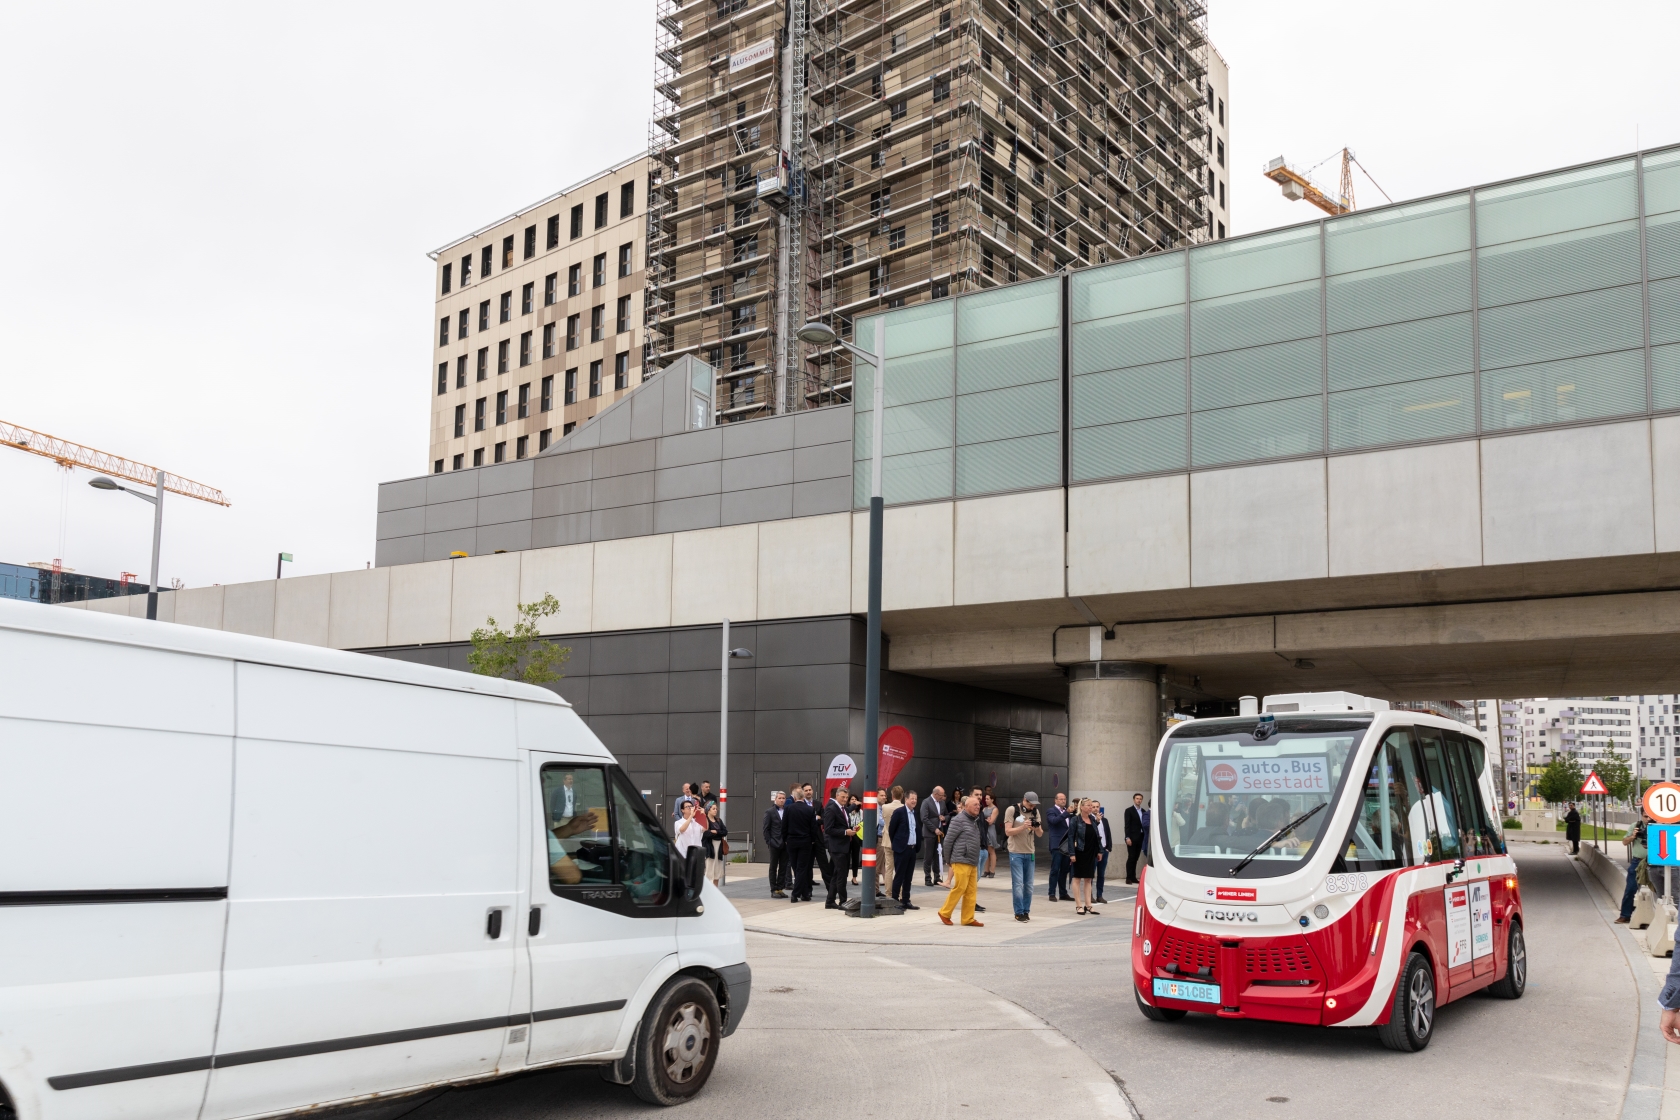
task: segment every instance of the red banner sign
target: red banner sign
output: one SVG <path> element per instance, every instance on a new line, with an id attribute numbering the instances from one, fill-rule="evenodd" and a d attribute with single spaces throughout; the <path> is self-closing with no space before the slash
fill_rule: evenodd
<path id="1" fill-rule="evenodd" d="M 913 737 L 908 729 L 900 725 L 894 725 L 882 731 L 879 741 L 879 788 L 888 791 L 906 763 L 913 757 L 914 749 Z"/>

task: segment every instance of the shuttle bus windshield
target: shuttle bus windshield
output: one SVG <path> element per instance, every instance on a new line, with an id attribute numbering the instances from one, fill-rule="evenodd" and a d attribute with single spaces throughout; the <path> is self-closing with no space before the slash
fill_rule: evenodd
<path id="1" fill-rule="evenodd" d="M 1277 876 L 1294 870 L 1318 844 L 1327 825 L 1348 764 L 1370 724 L 1370 718 L 1279 718 L 1272 729 L 1250 717 L 1194 723 L 1174 732 L 1166 744 L 1156 811 L 1166 813 L 1161 822 L 1166 856 L 1179 870 L 1203 876 L 1254 878 Z"/>

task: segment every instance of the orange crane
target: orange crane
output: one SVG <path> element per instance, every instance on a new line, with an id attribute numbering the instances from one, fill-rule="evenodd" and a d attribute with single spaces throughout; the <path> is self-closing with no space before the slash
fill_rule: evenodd
<path id="1" fill-rule="evenodd" d="M 161 473 L 165 491 L 227 507 L 232 505 L 219 490 L 177 475 L 161 472 L 158 468 L 0 420 L 0 442 L 53 460 L 65 468 L 80 466 L 97 472 L 149 486 L 155 486 Z"/>
<path id="2" fill-rule="evenodd" d="M 1393 202 L 1357 160 L 1348 148 L 1344 148 L 1303 173 L 1289 166 L 1282 155 L 1265 164 L 1263 175 L 1280 185 L 1285 198 L 1292 201 L 1308 201 L 1331 216 L 1338 216 L 1352 211 L 1356 208 L 1353 183 L 1352 168 L 1357 166 L 1388 202 Z M 1341 171 L 1338 196 L 1332 197 L 1314 183 L 1310 177 L 1312 171 L 1338 154 L 1341 158 Z"/>

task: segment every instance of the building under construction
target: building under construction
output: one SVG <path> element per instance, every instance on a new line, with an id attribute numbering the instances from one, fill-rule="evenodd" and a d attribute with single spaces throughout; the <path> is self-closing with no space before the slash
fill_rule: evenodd
<path id="1" fill-rule="evenodd" d="M 692 353 L 717 369 L 719 420 L 730 421 L 847 399 L 852 377 L 844 352 L 808 348 L 793 333 L 809 317 L 827 317 L 845 337 L 857 315 L 1202 240 L 1211 235 L 1210 110 L 1205 4 L 1196 0 L 658 0 L 652 152 L 659 178 L 648 209 L 648 369 Z"/>

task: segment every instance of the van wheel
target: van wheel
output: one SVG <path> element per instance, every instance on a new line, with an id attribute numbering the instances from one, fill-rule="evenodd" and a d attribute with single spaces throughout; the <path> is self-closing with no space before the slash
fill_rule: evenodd
<path id="1" fill-rule="evenodd" d="M 1184 1018 L 1188 1012 L 1184 1009 L 1165 1008 L 1153 1006 L 1142 1000 L 1140 993 L 1134 985 L 1134 995 L 1139 1009 L 1146 1018 L 1158 1022 L 1176 1022 Z"/>
<path id="2" fill-rule="evenodd" d="M 633 1089 L 637 1096 L 648 1103 L 667 1106 L 683 1103 L 701 1091 L 715 1065 L 722 1029 L 722 1015 L 712 987 L 692 976 L 679 976 L 668 982 L 652 1002 L 635 1040 L 638 1049 Z"/>
<path id="3" fill-rule="evenodd" d="M 1507 960 L 1508 966 L 1506 975 L 1487 989 L 1490 994 L 1498 998 L 1509 999 L 1520 999 L 1526 988 L 1527 969 L 1526 948 L 1521 925 L 1514 920 L 1509 923 Z"/>
<path id="4" fill-rule="evenodd" d="M 1432 968 L 1427 958 L 1414 951 L 1408 958 L 1397 985 L 1389 1021 L 1378 1026 L 1379 1037 L 1387 1048 L 1402 1052 L 1414 1052 L 1424 1050 L 1432 1036 L 1436 1010 L 1436 1001 Z"/>

